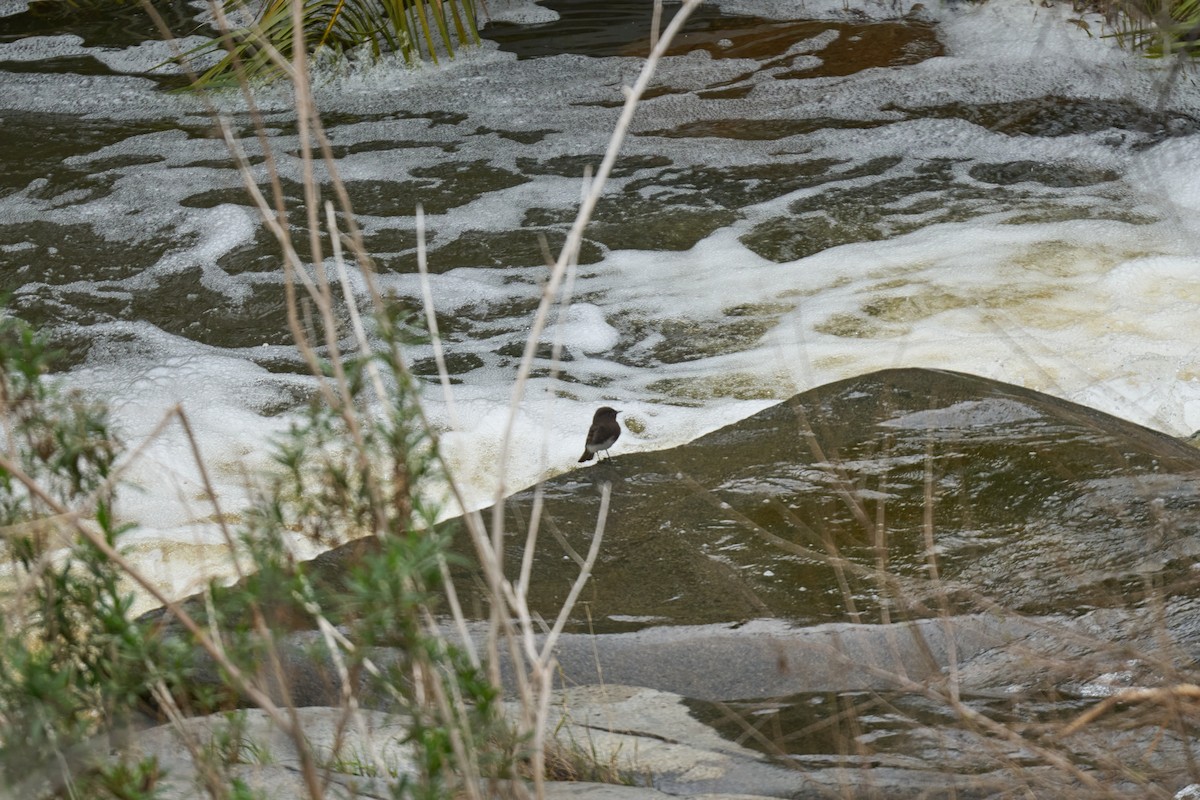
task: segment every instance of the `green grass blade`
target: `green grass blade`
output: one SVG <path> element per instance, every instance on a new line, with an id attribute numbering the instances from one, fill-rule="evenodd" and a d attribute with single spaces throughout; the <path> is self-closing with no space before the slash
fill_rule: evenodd
<path id="1" fill-rule="evenodd" d="M 426 55 L 435 66 L 439 64 L 436 41 L 440 41 L 452 59 L 457 46 L 479 43 L 474 0 L 303 0 L 302 22 L 296 30 L 289 0 L 267 0 L 254 23 L 231 32 L 227 40 L 219 38 L 188 52 L 191 56 L 224 51 L 223 56 L 201 75 L 196 86 L 213 88 L 233 84 L 232 71 L 241 65 L 249 79 L 258 80 L 277 77 L 281 71 L 262 50 L 272 47 L 286 58 L 291 58 L 297 45 L 313 52 L 327 47 L 339 53 L 365 45 L 376 58 L 389 51 L 400 54 L 408 65 L 414 64 Z"/>
<path id="2" fill-rule="evenodd" d="M 428 50 L 427 51 L 431 60 L 435 65 L 439 64 L 426 12 L 424 0 L 413 0 L 413 8 L 418 16 L 422 34 L 423 34 Z"/>
<path id="3" fill-rule="evenodd" d="M 454 48 L 450 38 L 449 29 L 446 20 L 442 0 L 431 0 L 432 4 L 431 11 L 435 24 L 445 46 L 450 58 L 454 58 Z"/>

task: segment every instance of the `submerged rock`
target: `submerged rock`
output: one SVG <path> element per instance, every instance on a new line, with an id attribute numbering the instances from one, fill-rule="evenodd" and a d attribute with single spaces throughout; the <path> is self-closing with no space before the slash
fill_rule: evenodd
<path id="1" fill-rule="evenodd" d="M 602 553 L 576 616 L 576 631 L 613 632 L 655 625 L 720 623 L 771 616 L 804 625 L 826 622 L 882 622 L 999 608 L 1030 614 L 1069 614 L 1140 602 L 1167 586 L 1171 595 L 1196 593 L 1193 562 L 1200 549 L 1200 453 L 1174 438 L 1032 390 L 944 370 L 888 370 L 819 387 L 683 446 L 664 451 L 619 455 L 608 462 L 555 477 L 506 501 L 510 568 L 518 565 L 536 492 L 544 498 L 543 522 L 577 552 L 584 552 L 596 523 L 601 485 L 613 485 Z M 564 599 L 575 569 L 554 537 L 542 534 L 534 558 L 531 605 L 548 616 Z M 345 556 L 335 552 L 317 560 L 335 565 Z"/>

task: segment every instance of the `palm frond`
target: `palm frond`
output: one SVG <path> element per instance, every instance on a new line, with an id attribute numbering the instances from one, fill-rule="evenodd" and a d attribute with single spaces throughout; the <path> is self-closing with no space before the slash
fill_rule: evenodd
<path id="1" fill-rule="evenodd" d="M 260 80 L 278 77 L 282 71 L 270 54 L 272 49 L 289 59 L 295 46 L 302 46 L 312 53 L 323 49 L 340 55 L 361 49 L 375 58 L 391 53 L 398 54 L 410 65 L 427 58 L 437 65 L 439 48 L 435 42 L 435 35 L 445 53 L 453 59 L 455 48 L 479 43 L 473 0 L 267 0 L 253 23 L 228 33 L 185 54 L 192 57 L 223 51 L 223 56 L 200 76 L 197 86 L 216 87 L 231 84 L 238 64 L 247 77 Z M 302 28 L 296 31 L 290 6 L 294 2 L 302 3 Z"/>
<path id="2" fill-rule="evenodd" d="M 1182 54 L 1194 57 L 1200 54 L 1200 0 L 1118 0 L 1108 14 L 1112 30 L 1108 36 L 1116 39 L 1123 46 L 1143 52 L 1147 57 L 1156 58 Z"/>

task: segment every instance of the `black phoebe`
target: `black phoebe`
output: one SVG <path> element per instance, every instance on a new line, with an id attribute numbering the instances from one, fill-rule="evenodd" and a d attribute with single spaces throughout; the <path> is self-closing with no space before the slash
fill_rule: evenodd
<path id="1" fill-rule="evenodd" d="M 606 451 L 616 442 L 620 435 L 621 429 L 616 417 L 619 412 L 613 408 L 605 406 L 596 411 L 586 439 L 585 450 L 578 462 L 590 461 L 598 452 Z"/>

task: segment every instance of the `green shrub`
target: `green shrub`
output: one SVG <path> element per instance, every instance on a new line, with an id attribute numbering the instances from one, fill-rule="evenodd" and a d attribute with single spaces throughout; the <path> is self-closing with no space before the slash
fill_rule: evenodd
<path id="1" fill-rule="evenodd" d="M 435 446 L 420 418 L 414 387 L 395 348 L 386 356 L 346 360 L 340 378 L 318 394 L 276 448 L 277 471 L 268 477 L 235 535 L 238 558 L 253 566 L 234 587 L 211 586 L 200 618 L 239 673 L 222 669 L 223 685 L 205 687 L 194 669 L 197 640 L 172 627 L 136 621 L 125 569 L 73 527 L 76 520 L 93 528 L 115 550 L 125 529 L 114 512 L 115 478 L 123 450 L 104 405 L 58 389 L 45 377 L 51 358 L 43 339 L 18 322 L 6 320 L 0 330 L 0 415 L 6 440 L 0 475 L 11 575 L 0 620 L 0 763 L 4 782 L 30 797 L 87 790 L 85 796 L 150 797 L 160 772 L 154 760 L 107 759 L 110 749 L 120 750 L 134 727 L 162 717 L 164 699 L 185 712 L 206 712 L 247 701 L 246 679 L 266 694 L 286 690 L 285 674 L 273 672 L 279 636 L 335 618 L 348 644 L 336 649 L 351 676 L 373 671 L 374 690 L 412 718 L 408 739 L 415 747 L 420 775 L 395 777 L 396 796 L 445 797 L 469 775 L 506 776 L 512 772 L 513 740 L 501 716 L 497 689 L 465 652 L 442 637 L 435 622 L 442 600 L 451 537 L 436 523 L 438 505 L 421 497 L 435 473 Z M 324 545 L 373 533 L 379 544 L 342 578 L 316 583 L 294 556 L 289 539 L 304 535 Z M 365 655 L 375 646 L 393 647 L 401 656 L 378 668 Z M 365 398 L 367 367 L 387 396 Z M 228 792 L 242 792 L 234 777 L 224 774 Z M 204 761 L 223 747 L 215 741 Z"/>
<path id="2" fill-rule="evenodd" d="M 3 423 L 4 463 L 0 465 L 0 523 L 7 534 L 4 546 L 11 565 L 0 623 L 0 768 L 8 782 L 54 787 L 72 784 L 92 753 L 86 742 L 102 734 L 118 743 L 141 710 L 148 683 L 165 677 L 179 653 L 148 638 L 131 617 L 133 595 L 123 583 L 123 573 L 92 543 L 75 537 L 63 509 L 96 529 L 111 546 L 124 530 L 113 515 L 113 470 L 122 449 L 104 406 L 77 393 L 61 392 L 45 377 L 52 357 L 43 338 L 15 319 L 0 321 L 0 419 Z"/>
<path id="3" fill-rule="evenodd" d="M 343 56 L 354 53 L 377 58 L 386 53 L 399 54 L 407 64 L 413 65 L 426 58 L 438 63 L 438 50 L 452 57 L 456 46 L 479 44 L 474 0 L 305 0 L 301 9 L 300 29 L 298 34 L 291 0 L 268 0 L 257 14 L 253 23 L 233 30 L 224 30 L 216 41 L 192 51 L 191 55 L 225 53 L 218 61 L 200 76 L 199 84 L 209 86 L 233 83 L 239 76 L 251 78 L 278 77 L 286 73 L 277 57 L 292 60 L 296 41 L 302 41 L 308 54 Z"/>

